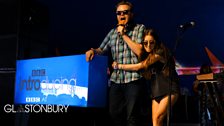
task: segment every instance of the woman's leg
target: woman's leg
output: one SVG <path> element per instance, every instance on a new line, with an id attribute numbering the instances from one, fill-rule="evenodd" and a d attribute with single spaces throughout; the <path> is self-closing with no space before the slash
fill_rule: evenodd
<path id="1" fill-rule="evenodd" d="M 164 97 L 163 97 L 161 101 L 159 103 L 154 100 L 152 102 L 152 107 L 153 111 L 152 109 L 153 126 L 162 126 L 165 115 L 166 117 L 167 111 L 167 110 L 169 102 L 168 103 L 169 98 L 168 95 Z M 172 94 L 171 97 L 171 105 L 172 107 L 177 100 L 178 96 L 178 94 Z"/>
<path id="2" fill-rule="evenodd" d="M 154 98 L 152 101 L 152 120 L 153 126 L 156 126 L 157 125 L 156 121 L 157 123 L 157 118 L 156 120 L 157 116 L 156 118 L 157 114 L 157 111 L 159 107 L 159 102 L 158 104 Z"/>

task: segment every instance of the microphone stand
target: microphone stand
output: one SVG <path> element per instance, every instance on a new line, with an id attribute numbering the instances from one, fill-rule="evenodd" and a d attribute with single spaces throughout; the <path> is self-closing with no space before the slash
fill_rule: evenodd
<path id="1" fill-rule="evenodd" d="M 169 82 L 169 90 L 168 101 L 167 116 L 167 126 L 170 126 L 171 110 L 172 106 L 171 99 L 172 83 L 173 79 L 172 70 L 171 64 L 172 66 L 173 57 L 175 57 L 175 53 L 178 45 L 179 45 L 181 38 L 182 40 L 183 34 L 185 31 L 185 29 L 179 29 L 176 31 L 180 31 L 179 30 L 181 31 L 176 33 L 179 33 L 177 36 L 174 47 L 169 57 L 168 64 L 169 68 L 169 72 L 170 76 L 168 77 L 170 77 Z"/>

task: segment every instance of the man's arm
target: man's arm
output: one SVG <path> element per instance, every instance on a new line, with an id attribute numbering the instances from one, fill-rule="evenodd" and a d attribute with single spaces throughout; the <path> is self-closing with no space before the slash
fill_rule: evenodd
<path id="1" fill-rule="evenodd" d="M 104 51 L 108 49 L 108 44 L 109 46 L 108 42 L 110 41 L 110 36 L 114 33 L 114 29 L 112 29 L 107 35 L 104 39 L 99 48 L 94 49 L 94 48 L 89 49 L 91 50 L 86 51 L 85 55 L 86 53 L 86 60 L 87 62 L 93 59 L 94 55 L 97 54 L 99 55 L 103 54 Z"/>
<path id="2" fill-rule="evenodd" d="M 123 34 L 122 37 L 132 51 L 139 57 L 141 55 L 142 49 L 142 45 L 138 43 L 132 41 L 129 37 L 130 36 L 128 36 L 125 34 Z"/>
<path id="3" fill-rule="evenodd" d="M 117 28 L 117 31 L 123 39 L 127 44 L 132 51 L 139 57 L 141 55 L 142 49 L 143 48 L 141 44 L 139 43 L 141 42 L 136 42 L 132 40 L 131 39 L 128 35 L 125 34 L 125 27 L 123 25 L 119 25 Z M 143 27 L 139 28 L 138 40 L 139 39 L 143 39 L 143 32 L 145 27 L 141 26 Z"/>
<path id="4" fill-rule="evenodd" d="M 87 62 L 93 59 L 94 55 L 97 54 L 102 54 L 103 51 L 99 48 L 95 49 L 92 48 L 85 53 L 86 55 L 86 60 Z"/>

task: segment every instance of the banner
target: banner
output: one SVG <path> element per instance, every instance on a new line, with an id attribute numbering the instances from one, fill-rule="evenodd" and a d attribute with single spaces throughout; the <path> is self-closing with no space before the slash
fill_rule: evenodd
<path id="1" fill-rule="evenodd" d="M 17 60 L 16 69 L 15 91 L 14 102 L 16 104 L 64 104 L 72 106 L 89 107 L 104 107 L 106 103 L 107 89 L 108 83 L 107 66 L 108 60 L 106 56 L 95 56 L 93 60 L 89 62 L 86 62 L 85 55 L 74 55 L 72 56 L 66 56 L 46 58 L 33 59 L 21 60 Z"/>

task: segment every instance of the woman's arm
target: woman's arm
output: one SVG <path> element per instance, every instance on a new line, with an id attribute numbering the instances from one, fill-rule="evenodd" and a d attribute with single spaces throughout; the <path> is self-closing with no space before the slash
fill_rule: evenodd
<path id="1" fill-rule="evenodd" d="M 163 58 L 159 55 L 157 54 L 151 55 L 153 54 L 148 54 L 150 55 L 146 58 L 147 59 L 139 63 L 135 64 L 119 64 L 116 62 L 115 61 L 112 65 L 114 69 L 118 69 L 130 71 L 135 71 L 144 70 L 142 74 L 144 78 L 149 79 L 151 79 L 151 75 L 152 75 L 148 68 L 151 65 L 159 61 L 163 62 Z"/>
<path id="2" fill-rule="evenodd" d="M 116 62 L 115 61 L 112 65 L 114 69 L 128 70 L 133 71 L 137 71 L 141 69 L 146 69 L 151 65 L 158 61 L 159 61 L 163 62 L 163 58 L 157 54 L 149 54 L 149 55 L 146 60 L 143 61 L 139 63 L 135 64 L 119 64 Z"/>
<path id="3" fill-rule="evenodd" d="M 142 62 L 135 64 L 118 64 L 117 62 L 113 62 L 112 66 L 114 70 L 115 69 L 126 70 L 133 71 L 137 71 L 143 68 L 142 63 Z"/>
<path id="4" fill-rule="evenodd" d="M 145 60 L 145 65 L 148 66 L 149 66 L 159 61 L 163 63 L 165 63 L 165 59 L 161 56 L 157 54 L 149 54 L 148 58 Z"/>

